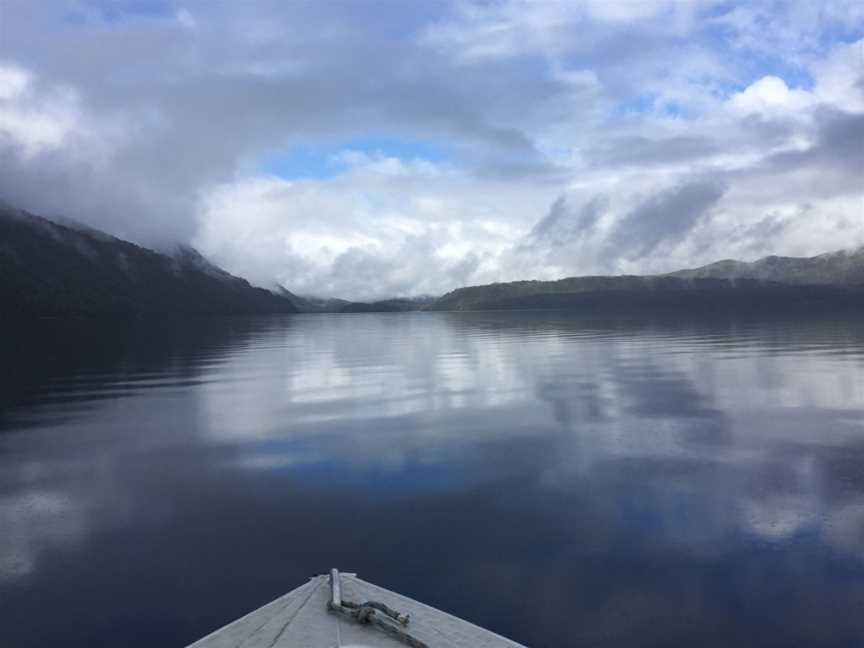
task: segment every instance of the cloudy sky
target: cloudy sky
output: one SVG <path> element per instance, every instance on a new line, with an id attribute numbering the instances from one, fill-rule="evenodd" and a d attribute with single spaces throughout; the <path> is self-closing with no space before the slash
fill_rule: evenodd
<path id="1" fill-rule="evenodd" d="M 358 0 L 225 2 L 214 0 L 0 0 L 0 199 L 44 215 L 63 215 L 152 247 L 190 242 L 220 265 L 263 286 L 279 282 L 298 293 L 360 298 L 441 293 L 457 286 L 520 278 L 554 278 L 578 274 L 660 272 L 731 257 L 751 259 L 767 254 L 807 255 L 864 244 L 864 3 L 859 1 L 747 2 L 619 0 L 579 2 Z"/>

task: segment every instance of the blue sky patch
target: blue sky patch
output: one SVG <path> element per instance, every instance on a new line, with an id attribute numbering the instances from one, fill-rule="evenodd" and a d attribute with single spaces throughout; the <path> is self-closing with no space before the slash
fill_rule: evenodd
<path id="1" fill-rule="evenodd" d="M 657 98 L 657 94 L 645 94 L 631 97 L 623 101 L 617 103 L 613 108 L 611 112 L 611 117 L 621 117 L 633 114 L 640 114 L 653 112 Z"/>
<path id="2" fill-rule="evenodd" d="M 137 18 L 155 18 L 174 17 L 177 12 L 176 3 L 172 0 L 87 0 L 79 5 L 79 7 L 66 13 L 65 20 L 73 24 L 83 24 L 99 21 L 106 23 L 120 23 Z"/>
<path id="3" fill-rule="evenodd" d="M 401 138 L 382 135 L 368 135 L 335 143 L 307 144 L 296 145 L 287 150 L 274 153 L 265 158 L 258 166 L 259 172 L 288 179 L 317 178 L 329 178 L 344 172 L 346 166 L 336 159 L 338 154 L 348 150 L 362 152 L 371 156 L 378 155 L 406 160 L 423 160 L 437 162 L 450 160 L 452 156 L 441 146 L 427 141 Z"/>

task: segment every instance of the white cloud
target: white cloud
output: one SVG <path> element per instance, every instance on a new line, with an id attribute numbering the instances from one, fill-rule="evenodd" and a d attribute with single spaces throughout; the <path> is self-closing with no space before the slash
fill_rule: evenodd
<path id="1" fill-rule="evenodd" d="M 73 89 L 66 87 L 44 89 L 38 87 L 31 73 L 18 65 L 0 63 L 0 144 L 5 138 L 24 158 L 31 158 L 43 152 L 59 148 L 74 134 L 81 129 L 79 98 Z"/>
<path id="2" fill-rule="evenodd" d="M 525 190 L 502 181 L 474 179 L 429 161 L 416 162 L 344 152 L 353 162 L 346 172 L 333 178 L 289 181 L 274 177 L 238 179 L 209 194 L 199 214 L 199 232 L 194 243 L 218 263 L 265 286 L 275 280 L 300 293 L 366 299 L 439 293 L 470 281 L 493 278 L 498 270 L 497 256 L 530 227 L 538 194 L 549 193 L 548 189 Z"/>
<path id="3" fill-rule="evenodd" d="M 589 0 L 581 2 L 537 2 L 529 0 L 506 0 L 492 3 L 456 2 L 454 11 L 443 19 L 428 26 L 421 36 L 421 44 L 446 51 L 462 63 L 477 63 L 492 59 L 503 59 L 537 52 L 552 57 L 568 52 L 585 51 L 603 44 L 605 39 L 617 29 L 634 29 L 641 31 L 647 23 L 656 32 L 668 35 L 685 33 L 692 24 L 694 9 L 693 4 L 666 0 L 657 0 L 650 2 L 611 2 L 604 0 Z M 707 8 L 712 4 L 707 2 L 702 5 Z"/>
<path id="4" fill-rule="evenodd" d="M 815 60 L 811 65 L 812 74 L 816 80 L 814 94 L 820 101 L 843 110 L 858 112 L 864 112 L 864 38 L 852 43 L 836 45 L 825 58 Z"/>
<path id="5" fill-rule="evenodd" d="M 780 253 L 811 254 L 864 241 L 856 138 L 864 105 L 861 40 L 862 12 L 851 3 L 790 2 L 781 16 L 764 3 L 614 3 L 455 2 L 430 5 L 421 16 L 409 5 L 394 4 L 385 24 L 377 12 L 357 11 L 350 22 L 330 4 L 233 6 L 192 1 L 163 17 L 72 24 L 41 2 L 7 11 L 0 53 L 0 156 L 5 166 L 0 196 L 36 212 L 61 213 L 146 244 L 190 240 L 227 268 L 265 286 L 279 280 L 292 290 L 357 298 L 440 292 L 464 283 L 611 271 L 649 273 L 726 257 Z M 525 254 L 526 236 L 562 195 L 574 214 L 590 203 L 606 205 L 594 227 L 560 246 Z M 272 177 L 257 171 L 263 159 L 309 144 L 335 150 L 330 177 L 298 179 Z M 699 186 L 724 188 L 704 211 L 669 216 L 649 207 L 671 192 Z M 445 160 L 349 143 L 378 135 L 396 142 L 428 142 L 446 152 Z M 615 247 L 641 235 L 644 244 Z M 562 216 L 563 232 L 574 229 Z"/>
<path id="6" fill-rule="evenodd" d="M 177 12 L 176 17 L 177 21 L 184 27 L 189 29 L 193 29 L 196 27 L 197 23 L 192 13 L 185 9 L 181 9 Z"/>
<path id="7" fill-rule="evenodd" d="M 783 114 L 789 111 L 796 111 L 804 109 L 812 105 L 813 101 L 812 95 L 806 91 L 790 89 L 782 79 L 775 76 L 765 76 L 730 98 L 729 102 L 734 109 L 746 114 L 755 113 L 764 114 Z"/>
<path id="8" fill-rule="evenodd" d="M 779 76 L 766 75 L 727 99 L 717 97 L 701 117 L 684 120 L 649 113 L 588 132 L 558 132 L 558 150 L 549 150 L 571 179 L 547 187 L 523 180 L 516 185 L 480 178 L 471 169 L 346 149 L 334 158 L 348 170 L 335 178 L 297 182 L 248 180 L 222 187 L 219 200 L 202 211 L 198 244 L 219 262 L 262 283 L 275 272 L 281 282 L 301 292 L 369 298 L 408 294 L 441 293 L 467 283 L 528 278 L 555 278 L 574 274 L 662 272 L 732 256 L 750 258 L 775 253 L 808 255 L 864 243 L 861 191 L 848 193 L 848 179 L 818 161 L 781 172 L 794 183 L 766 181 L 765 164 L 782 154 L 805 155 L 819 144 L 819 111 L 830 105 L 845 110 L 855 109 L 853 46 L 839 46 L 814 63 L 814 90 L 791 89 Z M 575 214 L 601 197 L 605 208 L 591 229 L 567 234 L 551 248 L 525 238 L 560 191 L 568 196 L 568 208 Z M 654 197 L 700 180 L 714 178 L 725 185 L 705 212 L 667 214 L 644 207 Z M 779 133 L 768 144 L 746 121 L 755 117 Z M 245 249 L 266 250 L 281 247 L 248 260 Z M 605 151 L 600 158 L 585 153 L 598 144 Z M 641 243 L 629 250 L 622 246 L 625 237 Z M 654 140 L 641 135 L 650 124 L 655 130 Z M 262 221 L 256 215 L 262 210 L 270 215 Z M 353 279 L 338 276 L 350 269 Z M 564 218 L 557 227 L 571 228 Z"/>
<path id="9" fill-rule="evenodd" d="M 2 65 L 0 68 L 0 100 L 6 101 L 13 100 L 24 94 L 30 82 L 30 77 L 25 70 L 13 65 Z"/>

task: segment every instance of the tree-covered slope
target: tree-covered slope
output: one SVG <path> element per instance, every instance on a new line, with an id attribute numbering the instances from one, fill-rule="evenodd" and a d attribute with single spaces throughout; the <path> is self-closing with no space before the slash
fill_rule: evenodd
<path id="1" fill-rule="evenodd" d="M 812 308 L 861 309 L 864 295 L 864 248 L 849 252 L 834 252 L 810 258 L 768 257 L 755 262 L 723 261 L 696 269 L 651 276 L 601 276 L 575 277 L 552 281 L 521 281 L 460 288 L 440 297 L 429 308 L 433 310 L 472 310 L 534 308 L 569 308 L 631 310 L 648 308 L 735 309 L 758 310 Z"/>
<path id="2" fill-rule="evenodd" d="M 694 269 L 687 269 L 671 273 L 667 276 L 682 278 L 749 279 L 799 285 L 847 285 L 864 284 L 864 246 L 855 250 L 846 250 L 822 254 L 814 257 L 796 257 L 768 256 L 753 262 L 744 262 L 733 260 L 724 260 Z"/>
<path id="3" fill-rule="evenodd" d="M 0 206 L 0 317 L 37 316 L 169 314 L 234 314 L 295 312 L 296 308 L 288 300 L 253 286 L 211 264 L 192 248 L 178 248 L 173 255 L 161 254 L 88 228 L 57 223 L 13 208 Z"/>

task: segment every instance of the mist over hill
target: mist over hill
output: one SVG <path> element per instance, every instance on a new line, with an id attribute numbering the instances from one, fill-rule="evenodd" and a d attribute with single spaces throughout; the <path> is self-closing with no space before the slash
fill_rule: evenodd
<path id="1" fill-rule="evenodd" d="M 752 262 L 729 260 L 661 275 L 569 277 L 555 281 L 520 281 L 459 288 L 440 297 L 394 298 L 369 303 L 298 295 L 280 285 L 272 290 L 261 289 L 211 263 L 194 248 L 178 245 L 169 253 L 158 253 L 74 222 L 50 220 L 10 207 L 0 207 L 0 317 L 36 316 L 227 315 L 278 313 L 339 313 L 560 308 L 590 311 L 630 312 L 660 310 L 783 312 L 802 309 L 836 311 L 859 311 L 864 303 L 864 248 L 803 258 L 769 256 Z"/>
<path id="2" fill-rule="evenodd" d="M 634 310 L 656 308 L 694 308 L 702 310 L 741 309 L 764 311 L 819 307 L 846 310 L 862 310 L 861 298 L 864 294 L 864 247 L 851 251 L 841 251 L 803 258 L 770 256 L 750 263 L 731 260 L 722 261 L 699 268 L 684 270 L 663 275 L 571 277 L 555 281 L 521 281 L 460 288 L 444 295 L 429 307 L 433 310 L 482 310 L 534 308 L 570 308 L 616 310 Z"/>
<path id="3" fill-rule="evenodd" d="M 666 276 L 688 279 L 704 278 L 725 279 L 748 279 L 797 285 L 845 285 L 864 284 L 864 246 L 854 250 L 844 250 L 822 254 L 812 257 L 796 257 L 768 256 L 752 262 L 745 262 L 727 259 L 694 269 L 686 269 L 670 273 Z"/>
<path id="4" fill-rule="evenodd" d="M 150 314 L 209 314 L 289 313 L 298 310 L 289 300 L 250 285 L 246 280 L 233 276 L 209 262 L 193 248 L 179 245 L 171 254 L 162 254 L 113 237 L 94 229 L 69 222 L 56 222 L 7 206 L 0 206 L 0 317 L 100 315 L 123 316 Z"/>

